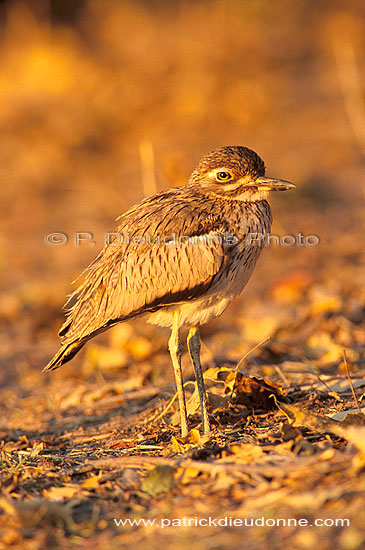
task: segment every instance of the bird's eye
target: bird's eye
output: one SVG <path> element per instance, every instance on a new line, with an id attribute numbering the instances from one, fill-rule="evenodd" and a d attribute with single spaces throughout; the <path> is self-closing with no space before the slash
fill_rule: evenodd
<path id="1" fill-rule="evenodd" d="M 231 180 L 233 177 L 231 173 L 226 171 L 219 171 L 221 172 L 217 172 L 216 177 L 217 180 L 222 182 L 226 182 Z"/>

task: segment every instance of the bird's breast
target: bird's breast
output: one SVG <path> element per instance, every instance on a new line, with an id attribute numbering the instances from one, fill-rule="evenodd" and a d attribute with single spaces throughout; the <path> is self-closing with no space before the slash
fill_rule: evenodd
<path id="1" fill-rule="evenodd" d="M 153 313 L 148 314 L 148 322 L 161 326 L 171 326 L 174 312 L 179 310 L 181 326 L 194 326 L 204 324 L 212 318 L 220 316 L 232 301 L 239 295 L 246 285 L 253 271 L 259 256 L 265 245 L 266 238 L 270 231 L 271 223 L 271 212 L 268 203 L 261 201 L 266 204 L 250 205 L 246 208 L 237 208 L 233 211 L 227 213 L 221 218 L 231 223 L 225 225 L 224 240 L 224 252 L 225 260 L 221 270 L 216 274 L 208 291 L 202 296 L 175 304 L 166 306 Z"/>

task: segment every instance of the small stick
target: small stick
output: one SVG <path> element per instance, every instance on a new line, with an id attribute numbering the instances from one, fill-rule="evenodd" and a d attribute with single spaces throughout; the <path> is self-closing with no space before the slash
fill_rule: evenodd
<path id="1" fill-rule="evenodd" d="M 139 150 L 141 166 L 141 170 L 143 191 L 145 197 L 155 194 L 157 191 L 157 186 L 155 174 L 155 169 L 154 152 L 152 144 L 150 141 L 142 141 L 139 146 Z"/>
<path id="2" fill-rule="evenodd" d="M 153 421 L 156 421 L 160 419 L 166 414 L 173 404 L 177 397 L 177 391 L 175 394 L 163 411 L 156 417 L 153 418 Z"/>
<path id="3" fill-rule="evenodd" d="M 344 363 L 348 380 L 349 381 L 353 397 L 355 401 L 357 407 L 360 413 L 361 413 L 361 410 L 359 404 L 352 382 L 349 371 L 348 366 L 347 360 L 346 353 L 345 349 L 343 349 L 343 355 Z"/>
<path id="4" fill-rule="evenodd" d="M 165 408 L 158 416 L 153 418 L 153 419 L 151 420 L 156 421 L 160 419 L 166 414 L 173 404 L 176 399 L 178 395 L 177 392 L 176 392 L 168 404 Z M 192 381 L 188 381 L 184 383 L 184 387 L 189 384 L 196 384 Z"/>
<path id="5" fill-rule="evenodd" d="M 322 380 L 319 375 L 315 375 L 317 379 L 318 379 L 320 383 L 324 385 L 329 391 L 333 393 L 333 390 L 329 387 L 327 383 Z"/>
<path id="6" fill-rule="evenodd" d="M 290 386 L 290 384 L 287 378 L 284 373 L 280 367 L 276 365 L 275 368 L 275 370 L 283 381 L 286 387 L 289 388 Z"/>
<path id="7" fill-rule="evenodd" d="M 235 379 L 237 376 L 238 370 L 240 366 L 248 356 L 252 353 L 258 348 L 265 343 L 271 339 L 271 337 L 269 336 L 257 344 L 250 350 L 245 354 L 237 364 L 235 368 Z M 232 398 L 234 389 L 233 391 L 234 386 L 232 386 L 230 397 L 230 399 Z"/>
<path id="8" fill-rule="evenodd" d="M 334 392 L 326 382 L 321 379 L 319 375 L 313 375 L 316 376 L 320 383 L 325 386 L 327 390 L 330 390 L 326 393 L 330 396 L 340 401 L 342 401 L 342 399 L 340 395 L 336 392 Z"/>
<path id="9" fill-rule="evenodd" d="M 243 356 L 236 366 L 235 371 L 236 372 L 237 372 L 240 366 L 248 356 L 252 353 L 258 348 L 265 343 L 271 339 L 271 337 L 269 336 L 257 344 Z"/>

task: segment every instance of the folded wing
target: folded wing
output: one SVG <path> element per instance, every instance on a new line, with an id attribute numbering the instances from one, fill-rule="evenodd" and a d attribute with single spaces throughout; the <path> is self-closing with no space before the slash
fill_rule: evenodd
<path id="1" fill-rule="evenodd" d="M 68 317 L 60 332 L 63 345 L 87 337 L 122 320 L 150 311 L 154 311 L 166 305 L 188 300 L 206 293 L 214 278 L 224 267 L 227 260 L 226 250 L 223 235 L 215 233 L 204 235 L 191 236 L 162 243 L 132 246 L 109 245 L 108 249 L 86 273 L 85 280 L 75 293 L 77 300 L 75 304 L 69 311 Z"/>

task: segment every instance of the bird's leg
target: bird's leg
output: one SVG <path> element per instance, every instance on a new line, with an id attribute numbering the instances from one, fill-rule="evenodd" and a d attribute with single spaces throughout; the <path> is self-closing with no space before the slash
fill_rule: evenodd
<path id="1" fill-rule="evenodd" d="M 194 368 L 197 384 L 201 408 L 202 422 L 202 427 L 203 435 L 208 435 L 210 432 L 210 425 L 207 410 L 207 401 L 200 359 L 200 346 L 199 331 L 197 327 L 192 327 L 189 332 L 187 340 L 190 355 Z"/>
<path id="2" fill-rule="evenodd" d="M 179 339 L 179 316 L 178 311 L 174 313 L 171 335 L 168 346 L 173 365 L 178 396 L 180 413 L 181 423 L 181 433 L 182 437 L 186 437 L 188 432 L 187 417 L 186 405 L 181 366 L 182 346 Z"/>

